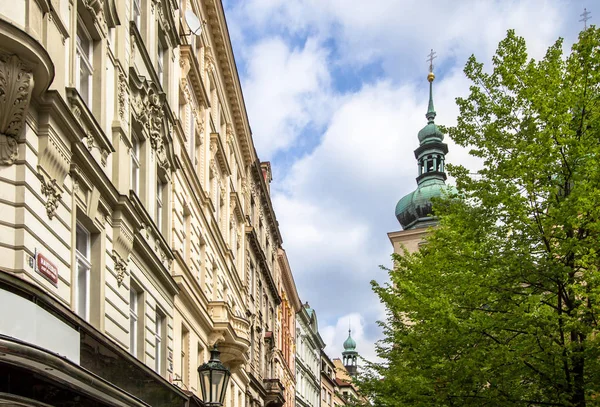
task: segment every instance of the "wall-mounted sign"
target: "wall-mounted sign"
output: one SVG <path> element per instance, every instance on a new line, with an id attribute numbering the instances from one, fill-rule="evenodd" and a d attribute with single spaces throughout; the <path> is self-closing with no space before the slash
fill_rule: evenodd
<path id="1" fill-rule="evenodd" d="M 56 286 L 58 285 L 58 269 L 55 264 L 50 261 L 47 257 L 36 251 L 35 256 L 35 271 L 42 275 Z"/>

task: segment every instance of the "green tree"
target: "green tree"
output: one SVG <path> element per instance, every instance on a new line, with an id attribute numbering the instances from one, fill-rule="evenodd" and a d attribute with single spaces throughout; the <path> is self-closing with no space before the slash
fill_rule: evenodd
<path id="1" fill-rule="evenodd" d="M 371 283 L 389 312 L 383 324 L 385 338 L 376 346 L 383 363 L 370 363 L 359 381 L 360 390 L 377 406 L 600 406 L 600 339 L 598 321 L 600 302 L 600 31 L 593 26 L 580 34 L 569 55 L 563 55 L 563 40 L 559 39 L 540 61 L 529 60 L 524 39 L 510 31 L 498 47 L 490 73 L 472 55 L 463 71 L 472 82 L 469 97 L 456 99 L 460 112 L 456 127 L 444 129 L 457 144 L 471 148 L 471 154 L 482 159 L 484 167 L 475 178 L 462 165 L 447 166 L 456 179 L 458 195 L 434 203 L 440 221 L 419 253 L 396 256 L 389 284 Z"/>

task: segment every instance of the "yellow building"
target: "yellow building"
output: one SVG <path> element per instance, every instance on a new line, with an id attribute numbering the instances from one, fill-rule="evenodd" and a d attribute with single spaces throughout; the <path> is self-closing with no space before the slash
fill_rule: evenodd
<path id="1" fill-rule="evenodd" d="M 334 364 L 324 351 L 322 349 L 321 354 L 321 407 L 335 407 L 345 404 L 339 393 L 339 387 L 336 380 L 336 368 Z"/>
<path id="2" fill-rule="evenodd" d="M 225 407 L 282 405 L 285 393 L 276 369 L 277 317 L 284 291 L 291 311 L 299 305 L 288 264 L 282 289 L 279 274 L 281 238 L 269 195 L 270 165 L 260 163 L 254 147 L 221 0 L 26 0 L 0 3 L 0 305 L 20 312 L 4 313 L 0 329 L 0 369 L 8 380 L 0 379 L 0 401 L 28 405 L 43 403 L 59 406 L 76 401 L 79 405 L 142 406 L 200 405 L 197 367 L 208 360 L 208 349 L 216 342 L 231 373 Z"/>

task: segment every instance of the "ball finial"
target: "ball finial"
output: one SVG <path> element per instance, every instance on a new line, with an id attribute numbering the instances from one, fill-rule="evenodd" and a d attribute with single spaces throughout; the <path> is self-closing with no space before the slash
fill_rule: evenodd
<path id="1" fill-rule="evenodd" d="M 435 77 L 435 76 L 433 72 L 429 72 L 427 78 L 430 83 L 434 81 Z"/>

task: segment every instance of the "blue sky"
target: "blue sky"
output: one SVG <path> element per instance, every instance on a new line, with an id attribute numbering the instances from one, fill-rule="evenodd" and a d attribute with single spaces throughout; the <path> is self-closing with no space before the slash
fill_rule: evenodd
<path id="1" fill-rule="evenodd" d="M 414 189 L 417 169 L 412 151 L 418 146 L 417 133 L 426 123 L 428 90 L 426 58 L 431 48 L 436 50 L 434 96 L 438 124 L 455 125 L 457 110 L 453 99 L 467 94 L 469 83 L 461 72 L 470 54 L 487 64 L 508 29 L 513 28 L 526 39 L 530 55 L 537 60 L 560 35 L 568 48 L 584 25 L 578 21 L 585 6 L 592 12 L 591 25 L 600 17 L 600 7 L 592 7 L 593 0 L 474 1 L 392 0 L 223 0 L 257 153 L 262 161 L 271 161 L 273 169 L 272 197 L 300 297 L 317 310 L 321 334 L 327 345 L 326 351 L 331 358 L 340 356 L 350 320 L 359 353 L 370 359 L 374 356 L 373 343 L 382 337 L 376 321 L 384 318 L 384 310 L 368 283 L 373 279 L 382 282 L 388 278 L 378 265 L 390 266 L 392 248 L 386 233 L 400 229 L 393 213 L 397 200 Z M 475 171 L 479 164 L 447 139 L 449 146 L 448 162 L 465 164 Z"/>

